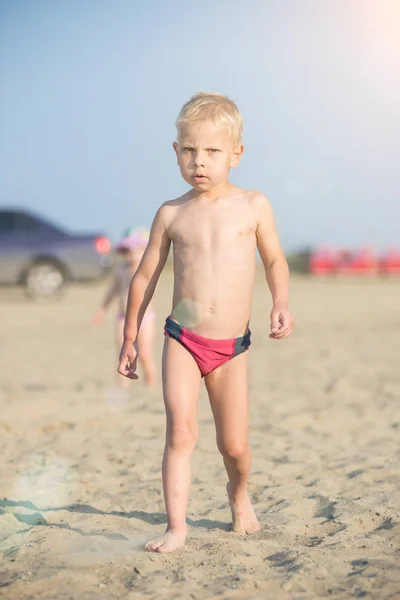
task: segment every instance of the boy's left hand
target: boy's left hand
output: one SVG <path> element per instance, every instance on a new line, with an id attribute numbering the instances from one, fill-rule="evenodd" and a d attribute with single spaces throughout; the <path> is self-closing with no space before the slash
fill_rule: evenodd
<path id="1" fill-rule="evenodd" d="M 278 304 L 273 307 L 271 314 L 271 320 L 270 333 L 269 337 L 273 339 L 282 339 L 288 337 L 292 331 L 294 326 L 294 321 L 293 317 L 289 311 L 287 305 L 282 304 Z"/>

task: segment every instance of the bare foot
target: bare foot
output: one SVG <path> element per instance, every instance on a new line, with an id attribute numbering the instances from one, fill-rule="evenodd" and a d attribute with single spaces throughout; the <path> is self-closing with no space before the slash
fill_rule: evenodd
<path id="1" fill-rule="evenodd" d="M 242 498 L 234 498 L 230 490 L 230 485 L 228 482 L 227 486 L 227 490 L 229 502 L 232 514 L 233 527 L 233 531 L 242 534 L 249 534 L 260 530 L 260 526 L 247 493 Z"/>
<path id="2" fill-rule="evenodd" d="M 145 550 L 153 552 L 158 552 L 163 553 L 172 552 L 175 550 L 184 546 L 187 534 L 187 530 L 181 531 L 171 530 L 160 536 L 146 543 Z"/>

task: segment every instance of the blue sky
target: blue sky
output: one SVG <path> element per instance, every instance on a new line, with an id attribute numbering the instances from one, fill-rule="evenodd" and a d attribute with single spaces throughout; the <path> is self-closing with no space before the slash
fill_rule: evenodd
<path id="1" fill-rule="evenodd" d="M 175 136 L 175 119 L 182 104 L 197 90 L 218 91 L 235 99 L 243 113 L 245 153 L 240 168 L 231 174 L 233 183 L 265 192 L 273 204 L 279 233 L 286 250 L 310 244 L 360 245 L 371 241 L 381 248 L 400 244 L 400 1 L 391 0 L 204 0 L 200 3 L 157 0 L 0 0 L 0 205 L 29 207 L 73 230 L 106 231 L 115 239 L 131 224 L 149 225 L 158 206 L 188 189 L 180 177 L 171 146 Z"/>

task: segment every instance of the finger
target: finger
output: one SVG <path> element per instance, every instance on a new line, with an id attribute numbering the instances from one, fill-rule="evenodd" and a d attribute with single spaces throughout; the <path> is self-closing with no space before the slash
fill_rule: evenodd
<path id="1" fill-rule="evenodd" d="M 275 333 L 279 329 L 280 325 L 280 319 L 279 321 L 280 313 L 278 312 L 273 311 L 271 314 L 271 324 L 270 329 L 271 333 Z"/>
<path id="2" fill-rule="evenodd" d="M 290 322 L 289 315 L 284 313 L 281 317 L 280 322 L 280 328 L 281 330 L 285 330 L 290 326 Z"/>
<path id="3" fill-rule="evenodd" d="M 288 328 L 284 330 L 285 329 L 279 328 L 278 330 L 274 332 L 269 335 L 270 338 L 277 339 L 281 337 L 281 336 L 287 332 Z"/>
<path id="4" fill-rule="evenodd" d="M 289 328 L 293 328 L 294 324 L 294 320 L 292 316 L 289 314 L 285 313 L 281 315 L 280 323 L 280 327 L 277 333 L 281 334 L 282 333 L 286 333 Z"/>
<path id="5" fill-rule="evenodd" d="M 275 335 L 275 339 L 283 339 L 289 336 L 293 329 L 293 327 L 289 327 L 285 332 L 279 332 L 279 333 Z"/>
<path id="6" fill-rule="evenodd" d="M 282 336 L 287 334 L 287 332 L 291 329 L 289 324 L 285 327 L 282 325 L 280 329 L 275 333 L 275 337 L 282 337 Z"/>
<path id="7" fill-rule="evenodd" d="M 123 367 L 123 371 L 118 370 L 119 373 L 125 376 L 130 379 L 137 379 L 139 378 L 137 374 L 136 375 L 137 361 L 137 356 L 133 359 L 132 360 L 129 356 L 125 356 L 122 360 Z"/>
<path id="8" fill-rule="evenodd" d="M 290 322 L 284 329 L 282 328 L 279 332 L 278 330 L 277 335 L 282 336 L 280 335 L 285 335 L 294 328 L 293 327 L 293 326 Z"/>
<path id="9" fill-rule="evenodd" d="M 125 365 L 119 365 L 117 369 L 117 371 L 120 375 L 127 376 L 127 370 Z"/>
<path id="10" fill-rule="evenodd" d="M 285 336 L 285 337 L 292 331 L 294 327 L 294 323 L 292 322 L 290 322 L 288 326 L 284 329 L 281 329 L 274 333 L 269 336 L 271 338 L 277 339 L 283 336 Z"/>
<path id="11" fill-rule="evenodd" d="M 131 364 L 128 357 L 124 356 L 125 357 L 120 358 L 120 360 L 117 371 L 122 375 L 127 376 L 128 376 L 129 373 L 131 369 Z"/>

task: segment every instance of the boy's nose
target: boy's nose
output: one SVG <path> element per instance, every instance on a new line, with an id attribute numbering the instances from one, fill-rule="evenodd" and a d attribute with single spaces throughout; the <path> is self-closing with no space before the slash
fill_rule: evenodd
<path id="1" fill-rule="evenodd" d="M 204 155 L 201 153 L 196 153 L 194 157 L 194 166 L 198 167 L 203 166 L 204 166 Z"/>

